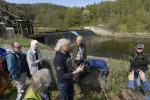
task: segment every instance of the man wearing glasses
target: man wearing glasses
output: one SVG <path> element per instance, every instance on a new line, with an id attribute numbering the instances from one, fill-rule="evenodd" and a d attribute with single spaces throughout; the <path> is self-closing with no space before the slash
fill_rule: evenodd
<path id="1" fill-rule="evenodd" d="M 27 70 L 27 66 L 26 59 L 24 55 L 21 50 L 22 48 L 21 44 L 17 42 L 13 42 L 15 43 L 12 43 L 11 48 L 11 50 L 7 51 L 7 53 L 6 60 L 9 73 L 10 79 L 15 81 L 16 83 L 18 92 L 16 100 L 21 100 L 21 98 L 23 94 L 24 93 L 26 88 L 25 83 L 26 83 L 26 79 L 27 73 L 26 75 Z"/>

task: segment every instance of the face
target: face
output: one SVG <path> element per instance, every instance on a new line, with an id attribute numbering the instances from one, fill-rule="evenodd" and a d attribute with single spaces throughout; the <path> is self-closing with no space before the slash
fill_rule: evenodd
<path id="1" fill-rule="evenodd" d="M 142 53 L 144 49 L 138 48 L 136 49 L 138 53 Z"/>
<path id="2" fill-rule="evenodd" d="M 63 51 L 65 52 L 69 52 L 70 48 L 70 43 L 65 43 L 63 47 L 62 48 Z"/>
<path id="3" fill-rule="evenodd" d="M 84 42 L 83 37 L 77 37 L 76 42 L 79 46 L 80 45 Z"/>
<path id="4" fill-rule="evenodd" d="M 22 46 L 18 43 L 14 43 L 13 47 L 12 47 L 14 52 L 21 52 Z"/>
<path id="5" fill-rule="evenodd" d="M 39 44 L 37 43 L 36 43 L 34 48 L 37 49 L 39 48 Z"/>

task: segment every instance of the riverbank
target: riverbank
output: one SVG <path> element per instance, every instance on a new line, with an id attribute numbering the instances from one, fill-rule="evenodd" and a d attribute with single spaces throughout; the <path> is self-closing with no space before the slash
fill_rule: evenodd
<path id="1" fill-rule="evenodd" d="M 121 38 L 146 38 L 144 39 L 150 38 L 150 34 L 148 33 L 116 33 L 106 34 L 98 33 L 94 33 L 98 36 L 107 37 Z"/>

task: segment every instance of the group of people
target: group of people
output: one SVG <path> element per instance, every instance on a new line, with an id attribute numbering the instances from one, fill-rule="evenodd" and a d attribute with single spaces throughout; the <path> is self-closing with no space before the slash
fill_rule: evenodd
<path id="1" fill-rule="evenodd" d="M 43 58 L 41 57 L 41 53 L 39 48 L 39 44 L 37 40 L 32 40 L 31 43 L 30 49 L 28 50 L 26 54 L 22 52 L 22 46 L 20 43 L 16 42 L 12 43 L 11 45 L 11 49 L 8 49 L 6 55 L 7 69 L 8 67 L 9 75 L 10 79 L 15 81 L 17 87 L 17 91 L 18 91 L 16 100 L 21 100 L 27 98 L 31 98 L 38 100 L 50 100 L 46 88 L 50 85 L 51 79 L 50 72 L 48 69 L 44 68 L 42 68 L 42 64 Z M 29 87 L 27 86 L 26 82 L 27 76 L 30 80 L 31 78 L 31 83 Z M 25 93 L 26 91 L 26 95 Z"/>
<path id="2" fill-rule="evenodd" d="M 42 63 L 44 60 L 41 54 L 41 52 L 39 46 L 39 42 L 36 40 L 31 40 L 31 42 L 29 50 L 25 54 L 22 50 L 22 46 L 19 42 L 15 42 L 11 44 L 11 48 L 7 50 L 5 54 L 6 56 L 7 69 L 8 69 L 10 79 L 14 81 L 15 81 L 17 88 L 17 96 L 16 100 L 44 100 L 50 100 L 49 91 L 49 85 L 50 87 L 52 81 L 51 79 L 50 70 L 45 68 Z M 73 100 L 74 90 L 74 88 L 73 83 L 74 85 L 73 78 L 74 76 L 79 74 L 79 79 L 82 75 L 80 74 L 84 72 L 84 63 L 83 65 L 84 59 L 86 59 L 87 58 L 86 47 L 84 43 L 84 40 L 82 36 L 78 36 L 76 39 L 76 44 L 75 42 L 72 46 L 70 40 L 66 39 L 62 39 L 58 40 L 58 41 L 55 48 L 56 52 L 54 60 L 54 65 L 56 70 L 57 76 L 57 85 L 60 92 L 60 100 Z M 27 79 L 30 79 L 30 85 L 27 85 L 26 82 Z"/>
<path id="3" fill-rule="evenodd" d="M 48 90 L 52 82 L 50 73 L 49 69 L 44 68 L 42 65 L 43 60 L 40 49 L 39 48 L 39 44 L 37 40 L 32 40 L 31 43 L 30 47 L 26 54 L 25 55 L 22 51 L 22 46 L 19 42 L 15 42 L 11 44 L 11 49 L 7 50 L 6 60 L 8 68 L 10 79 L 15 81 L 17 86 L 17 90 L 18 92 L 16 100 L 49 100 L 51 99 L 49 95 L 49 90 Z M 80 86 L 81 82 L 80 82 L 84 75 L 85 66 L 84 62 L 86 61 L 87 57 L 87 52 L 85 42 L 83 37 L 81 36 L 77 36 L 76 41 L 75 43 L 71 44 L 71 41 L 68 39 L 59 39 L 57 43 L 56 42 L 55 51 L 56 51 L 54 59 L 54 65 L 56 70 L 57 78 L 57 86 L 59 90 L 60 98 L 60 100 L 73 100 L 74 96 L 74 77 L 77 77 L 77 82 Z M 146 100 L 150 100 L 150 96 L 146 96 L 146 92 L 150 91 L 150 87 L 149 83 L 146 78 L 146 73 L 148 70 L 148 66 L 147 66 L 149 62 L 148 58 L 144 53 L 144 45 L 142 44 L 138 44 L 136 48 L 136 51 L 132 58 L 130 62 L 130 70 L 128 86 L 129 89 L 136 90 L 140 91 L 144 99 L 144 95 Z M 134 94 L 133 98 L 131 94 L 133 92 L 129 90 L 123 90 L 120 94 L 121 100 L 142 100 L 135 96 L 139 96 Z M 28 76 L 31 80 L 31 82 L 29 86 L 26 85 L 26 79 Z M 128 99 L 126 99 L 128 94 Z"/>

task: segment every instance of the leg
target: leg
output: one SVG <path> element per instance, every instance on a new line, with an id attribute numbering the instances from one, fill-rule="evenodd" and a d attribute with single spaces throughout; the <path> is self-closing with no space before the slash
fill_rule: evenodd
<path id="1" fill-rule="evenodd" d="M 68 100 L 66 99 L 67 97 L 67 87 L 65 83 L 64 84 L 62 83 L 58 83 L 58 86 L 60 94 L 60 100 Z"/>
<path id="2" fill-rule="evenodd" d="M 17 88 L 18 91 L 17 98 L 16 100 L 21 100 L 22 96 L 24 93 L 26 89 L 26 84 L 25 86 L 26 80 L 26 74 L 24 72 L 20 77 L 20 79 L 16 80 Z"/>
<path id="3" fill-rule="evenodd" d="M 69 84 L 67 89 L 68 95 L 68 99 L 66 100 L 73 100 L 74 96 L 74 87 L 73 82 Z"/>

